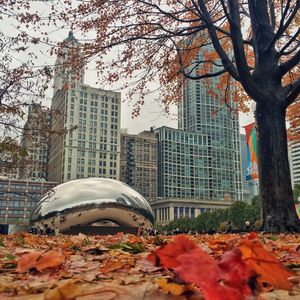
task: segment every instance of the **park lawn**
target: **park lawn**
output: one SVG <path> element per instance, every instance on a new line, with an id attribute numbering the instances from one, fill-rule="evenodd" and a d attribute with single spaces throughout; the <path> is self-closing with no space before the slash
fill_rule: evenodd
<path id="1" fill-rule="evenodd" d="M 139 236 L 119 234 L 111 236 L 87 236 L 80 234 L 76 236 L 61 235 L 53 237 L 19 233 L 0 237 L 0 299 L 26 299 L 65 300 L 122 299 L 126 300 L 143 299 L 174 299 L 178 300 L 189 299 L 193 300 L 202 299 L 214 300 L 263 299 L 300 299 L 300 235 L 286 234 L 275 235 L 250 233 L 242 235 L 238 234 L 190 235 L 166 236 Z"/>

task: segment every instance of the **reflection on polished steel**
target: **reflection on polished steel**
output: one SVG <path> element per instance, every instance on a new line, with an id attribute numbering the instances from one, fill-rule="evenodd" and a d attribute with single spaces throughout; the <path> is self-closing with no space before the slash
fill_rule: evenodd
<path id="1" fill-rule="evenodd" d="M 62 232 L 67 232 L 71 226 L 79 225 L 112 226 L 129 226 L 145 228 L 151 228 L 154 222 L 153 214 L 150 206 L 146 200 L 137 192 L 127 185 L 117 180 L 101 178 L 88 178 L 84 179 L 73 180 L 59 185 L 50 191 L 42 198 L 33 211 L 31 215 L 31 224 L 34 226 L 42 226 L 47 223 L 52 229 L 56 227 Z"/>

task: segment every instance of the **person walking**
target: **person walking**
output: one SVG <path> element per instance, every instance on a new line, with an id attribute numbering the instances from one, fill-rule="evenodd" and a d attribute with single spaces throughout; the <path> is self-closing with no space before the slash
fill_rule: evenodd
<path id="1" fill-rule="evenodd" d="M 230 220 L 229 222 L 228 220 L 227 225 L 226 233 L 232 233 L 232 224 Z"/>
<path id="2" fill-rule="evenodd" d="M 54 235 L 57 236 L 59 235 L 59 230 L 57 226 L 56 226 L 54 230 Z"/>
<path id="3" fill-rule="evenodd" d="M 252 228 L 251 223 L 247 220 L 245 223 L 245 231 L 247 231 L 248 232 L 252 230 Z"/>

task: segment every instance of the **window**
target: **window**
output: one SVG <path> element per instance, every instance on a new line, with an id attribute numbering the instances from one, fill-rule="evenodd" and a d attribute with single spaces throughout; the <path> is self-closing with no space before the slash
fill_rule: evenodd
<path id="1" fill-rule="evenodd" d="M 178 207 L 174 207 L 174 220 L 178 219 Z"/>
<path id="2" fill-rule="evenodd" d="M 181 207 L 179 209 L 179 217 L 182 218 L 183 218 L 183 213 L 184 209 L 185 208 Z"/>
<path id="3" fill-rule="evenodd" d="M 185 216 L 188 217 L 189 217 L 189 207 L 185 207 Z"/>

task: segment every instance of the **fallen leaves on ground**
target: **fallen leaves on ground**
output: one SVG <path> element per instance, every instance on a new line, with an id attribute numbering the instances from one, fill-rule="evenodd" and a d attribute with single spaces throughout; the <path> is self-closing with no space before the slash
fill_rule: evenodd
<path id="1" fill-rule="evenodd" d="M 25 233 L 0 237 L 0 299 L 31 300 L 61 300 L 126 299 L 188 300 L 208 300 L 287 299 L 298 299 L 300 295 L 300 235 L 261 235 L 253 233 L 242 236 L 238 234 L 190 235 L 147 237 L 139 237 L 120 233 L 112 236 L 86 236 L 82 234 L 75 236 L 58 235 L 58 237 L 36 236 Z"/>
<path id="2" fill-rule="evenodd" d="M 48 268 L 54 268 L 59 266 L 64 262 L 65 258 L 66 257 L 62 254 L 52 250 L 49 251 L 44 253 L 40 252 L 34 252 L 22 255 L 18 261 L 18 265 L 16 271 L 22 273 L 34 268 L 38 271 L 41 271 Z"/>
<path id="3" fill-rule="evenodd" d="M 243 261 L 253 269 L 259 276 L 258 280 L 259 280 L 263 283 L 271 284 L 277 287 L 286 290 L 290 290 L 291 284 L 288 279 L 294 275 L 284 268 L 275 256 L 271 253 L 265 250 L 261 244 L 257 242 L 251 242 L 250 240 L 244 239 L 239 247 L 239 248 L 242 253 L 242 257 Z"/>

